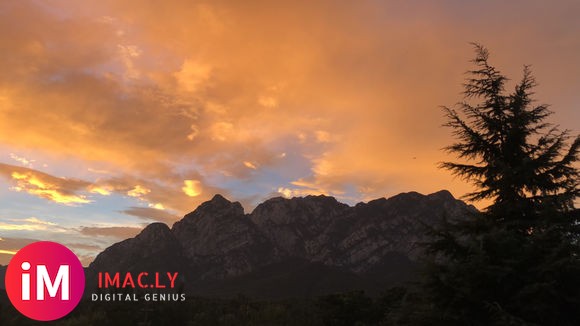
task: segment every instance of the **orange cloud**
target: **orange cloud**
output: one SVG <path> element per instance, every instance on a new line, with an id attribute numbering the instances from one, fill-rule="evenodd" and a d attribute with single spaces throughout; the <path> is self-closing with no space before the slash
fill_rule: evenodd
<path id="1" fill-rule="evenodd" d="M 91 202 L 86 196 L 77 193 L 86 188 L 90 183 L 80 180 L 55 177 L 32 169 L 4 164 L 0 162 L 0 176 L 4 176 L 11 179 L 16 184 L 11 188 L 16 191 L 22 191 L 60 204 L 69 205 L 85 204 Z"/>
<path id="2" fill-rule="evenodd" d="M 148 202 L 183 211 L 214 191 L 226 192 L 216 180 L 225 175 L 252 188 L 264 184 L 256 167 L 290 180 L 285 185 L 273 180 L 268 192 L 280 187 L 301 192 L 352 193 L 358 200 L 412 190 L 428 193 L 447 187 L 460 194 L 470 188 L 435 167 L 446 156 L 438 150 L 451 141 L 449 132 L 440 128 L 443 118 L 437 106 L 456 102 L 471 53 L 467 41 L 480 41 L 490 48 L 500 69 L 516 79 L 522 63 L 532 63 L 542 86 L 538 96 L 557 111 L 556 122 L 566 128 L 575 129 L 580 116 L 576 108 L 580 69 L 577 62 L 579 23 L 570 13 L 580 10 L 578 1 L 562 0 L 557 6 L 521 5 L 495 1 L 485 4 L 452 1 L 437 5 L 424 1 L 415 6 L 402 2 L 364 2 L 292 1 L 281 5 L 256 1 L 199 3 L 169 0 L 145 5 L 135 0 L 108 0 L 95 2 L 57 1 L 51 11 L 30 0 L 0 4 L 0 48 L 11 49 L 0 54 L 0 144 L 15 148 L 36 148 L 56 155 L 71 156 L 88 163 L 105 161 L 111 168 L 111 179 L 122 179 L 122 186 L 107 189 L 102 182 L 87 191 L 86 185 L 68 192 L 59 187 L 50 187 L 46 179 L 28 177 L 15 180 L 24 192 L 74 206 L 93 200 L 90 194 L 130 193 L 137 183 L 151 192 L 131 192 Z M 303 159 L 307 167 L 279 157 L 281 151 Z M 200 180 L 200 187 L 184 185 L 182 180 Z M 291 182 L 307 182 L 310 187 L 294 186 Z"/>
<path id="3" fill-rule="evenodd" d="M 127 195 L 133 197 L 141 197 L 151 192 L 151 190 L 144 187 L 140 185 L 137 185 L 127 192 Z"/>
<path id="4" fill-rule="evenodd" d="M 179 87 L 186 92 L 193 92 L 200 91 L 200 87 L 204 87 L 211 75 L 211 66 L 206 64 L 187 59 L 182 65 L 179 71 L 175 73 L 175 77 L 177 80 Z"/>
<path id="5" fill-rule="evenodd" d="M 91 193 L 96 193 L 104 196 L 108 196 L 111 195 L 111 191 L 113 190 L 108 187 L 103 187 L 96 185 L 92 185 L 88 188 Z"/>
<path id="6" fill-rule="evenodd" d="M 76 206 L 99 200 L 94 195 L 110 196 L 116 193 L 132 197 L 144 202 L 153 209 L 162 210 L 169 209 L 184 213 L 191 211 L 199 204 L 205 200 L 209 199 L 216 193 L 228 194 L 225 190 L 205 185 L 203 179 L 200 175 L 192 174 L 196 179 L 182 181 L 177 178 L 166 180 L 161 183 L 154 181 L 123 175 L 107 179 L 99 179 L 93 182 L 79 179 L 57 177 L 37 170 L 0 163 L 0 175 L 14 182 L 13 191 L 21 191 L 57 203 L 69 206 Z M 202 194 L 203 188 L 207 189 L 207 193 Z M 191 202 L 191 197 L 196 197 L 195 201 Z"/>
<path id="7" fill-rule="evenodd" d="M 247 161 L 245 161 L 243 162 L 244 166 L 245 166 L 250 169 L 256 170 L 257 168 L 257 167 L 254 163 Z"/>
<path id="8" fill-rule="evenodd" d="M 59 203 L 68 205 L 75 204 L 83 204 L 91 202 L 84 196 L 71 195 L 65 194 L 56 189 L 54 185 L 45 183 L 31 174 L 21 174 L 17 172 L 13 172 L 11 176 L 13 179 L 17 181 L 17 185 L 13 188 L 17 191 L 24 191 L 37 196 Z"/>
<path id="9" fill-rule="evenodd" d="M 202 192 L 201 183 L 197 180 L 184 180 L 184 185 L 182 189 L 185 194 L 190 197 L 195 197 L 199 196 Z"/>

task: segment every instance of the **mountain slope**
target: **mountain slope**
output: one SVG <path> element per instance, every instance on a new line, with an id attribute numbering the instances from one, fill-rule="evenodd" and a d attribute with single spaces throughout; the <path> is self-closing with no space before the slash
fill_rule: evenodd
<path id="1" fill-rule="evenodd" d="M 245 214 L 240 203 L 233 203 L 227 200 L 220 195 L 216 195 L 213 199 L 200 205 L 197 209 L 187 215 L 181 220 L 175 223 L 172 228 L 173 233 L 184 249 L 184 253 L 194 266 L 204 266 L 205 269 L 199 278 L 221 279 L 241 275 L 253 271 L 259 266 L 272 261 L 276 255 L 275 246 L 267 239 L 262 234 Z"/>
<path id="2" fill-rule="evenodd" d="M 417 266 L 414 262 L 420 254 L 417 244 L 425 239 L 423 225 L 436 225 L 444 218 L 460 218 L 474 209 L 451 195 L 447 190 L 428 195 L 413 192 L 400 194 L 388 199 L 382 198 L 350 207 L 328 196 L 311 196 L 290 199 L 272 198 L 257 206 L 251 214 L 245 214 L 239 202 L 231 202 L 219 195 L 206 202 L 174 224 L 171 229 L 160 223 L 150 225 L 134 238 L 117 243 L 103 251 L 88 268 L 88 274 L 93 275 L 100 271 L 178 271 L 188 293 L 199 295 L 228 296 L 238 293 L 267 298 L 316 295 L 354 289 L 377 290 L 411 278 Z"/>

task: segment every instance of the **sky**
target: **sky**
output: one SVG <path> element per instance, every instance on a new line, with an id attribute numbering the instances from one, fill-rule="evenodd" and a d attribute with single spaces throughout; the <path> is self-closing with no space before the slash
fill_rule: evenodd
<path id="1" fill-rule="evenodd" d="M 440 126 L 445 122 L 441 108 L 461 101 L 462 84 L 475 52 L 469 42 L 479 42 L 491 51 L 490 62 L 513 81 L 520 79 L 523 65 L 530 64 L 539 84 L 535 96 L 539 103 L 551 104 L 551 121 L 577 135 L 580 118 L 580 37 L 580 2 L 575 0 L 543 1 L 426 1 L 279 1 L 7 0 L 0 3 L 0 264 L 6 264 L 14 253 L 24 245 L 39 240 L 59 241 L 72 249 L 86 266 L 105 247 L 136 234 L 151 221 L 171 224 L 217 193 L 242 203 L 248 213 L 265 198 L 326 194 L 350 204 L 413 190 L 426 194 L 447 188 L 458 198 L 473 189 L 437 166 L 440 161 L 454 159 L 440 149 L 454 141 L 449 130 Z"/>

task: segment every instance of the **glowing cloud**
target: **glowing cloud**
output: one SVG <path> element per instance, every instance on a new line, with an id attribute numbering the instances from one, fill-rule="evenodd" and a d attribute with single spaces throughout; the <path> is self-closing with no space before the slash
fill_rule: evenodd
<path id="1" fill-rule="evenodd" d="M 186 60 L 183 64 L 180 71 L 177 73 L 175 75 L 180 87 L 184 90 L 188 92 L 194 92 L 198 90 L 203 83 L 207 81 L 210 76 L 212 69 L 210 65 L 204 64 L 191 60 Z"/>
<path id="2" fill-rule="evenodd" d="M 30 223 L 35 224 L 45 225 L 49 226 L 53 226 L 57 225 L 56 223 L 47 221 L 41 220 L 35 217 L 30 217 L 25 219 L 19 220 L 13 219 L 13 221 L 21 221 Z"/>
<path id="3" fill-rule="evenodd" d="M 201 183 L 197 180 L 184 180 L 184 185 L 182 189 L 185 194 L 190 197 L 195 197 L 199 196 L 202 192 L 202 188 Z"/>
<path id="4" fill-rule="evenodd" d="M 218 122 L 211 126 L 211 129 L 212 139 L 215 140 L 223 142 L 235 136 L 234 130 L 234 126 L 232 123 L 228 122 Z"/>
<path id="5" fill-rule="evenodd" d="M 138 198 L 143 196 L 146 195 L 152 191 L 140 185 L 136 185 L 135 187 L 127 192 L 127 195 L 131 197 L 135 197 Z"/>
<path id="6" fill-rule="evenodd" d="M 96 193 L 104 196 L 108 196 L 111 195 L 112 188 L 111 190 L 110 187 L 102 187 L 94 185 L 91 185 L 88 190 L 92 193 Z"/>
<path id="7" fill-rule="evenodd" d="M 153 208 L 159 210 L 164 210 L 165 208 L 163 204 L 159 203 L 151 204 L 151 203 L 147 205 L 151 208 Z"/>
<path id="8" fill-rule="evenodd" d="M 156 189 L 173 187 L 181 196 L 184 177 L 202 181 L 206 195 L 210 179 L 219 190 L 222 175 L 244 181 L 252 192 L 264 196 L 283 181 L 306 179 L 318 190 L 342 190 L 360 199 L 411 190 L 429 193 L 444 188 L 457 189 L 458 193 L 469 190 L 435 167 L 444 155 L 439 151 L 451 138 L 439 128 L 442 118 L 437 106 L 455 102 L 471 52 L 466 42 L 476 35 L 497 55 L 497 63 L 515 77 L 520 63 L 534 63 L 543 92 L 541 98 L 559 110 L 556 123 L 573 130 L 579 117 L 575 107 L 580 72 L 574 54 L 578 53 L 578 20 L 567 15 L 579 6 L 578 1 L 566 0 L 560 6 L 522 6 L 495 1 L 481 8 L 479 4 L 453 1 L 438 6 L 423 0 L 418 6 L 395 2 L 368 2 L 345 1 L 328 6 L 326 2 L 291 1 L 282 6 L 255 2 L 209 2 L 197 3 L 169 0 L 144 6 L 133 0 L 80 2 L 59 0 L 50 8 L 31 0 L 0 2 L 0 29 L 11 37 L 0 37 L 0 47 L 12 50 L 0 52 L 0 107 L 0 144 L 17 154 L 33 147 L 54 154 L 74 157 L 88 166 L 103 161 L 111 177 L 137 176 L 150 193 L 130 188 L 39 188 L 24 181 L 16 187 L 36 189 L 36 196 L 80 205 L 92 199 L 91 193 L 106 196 L 119 192 L 170 208 L 184 209 L 177 199 L 162 198 Z M 466 12 L 480 12 L 476 20 L 463 20 Z M 242 190 L 231 188 L 232 196 L 246 196 Z M 294 159 L 275 159 L 281 151 Z M 536 24 L 540 15 L 551 28 Z M 421 153 L 421 158 L 415 162 L 405 160 Z M 277 177 L 265 182 L 265 172 Z M 297 157 L 307 158 L 308 163 L 298 162 Z M 535 44 L 547 44 L 539 50 Z"/>
<path id="9" fill-rule="evenodd" d="M 35 223 L 8 223 L 0 222 L 0 230 L 7 231 L 40 231 L 47 230 L 51 225 Z"/>
<path id="10" fill-rule="evenodd" d="M 54 202 L 67 205 L 84 204 L 92 202 L 82 195 L 68 194 L 62 191 L 56 185 L 40 179 L 32 173 L 12 172 L 11 176 L 17 183 L 17 185 L 11 189 L 18 191 L 23 191 L 36 196 L 47 199 Z"/>
<path id="11" fill-rule="evenodd" d="M 245 161 L 243 162 L 244 166 L 245 166 L 250 169 L 256 170 L 257 168 L 257 167 L 254 163 L 247 161 Z"/>
<path id="12" fill-rule="evenodd" d="M 329 193 L 317 189 L 313 189 L 307 188 L 308 189 L 294 188 L 280 187 L 276 190 L 281 196 L 285 198 L 300 197 L 311 195 L 328 195 Z"/>
<path id="13" fill-rule="evenodd" d="M 328 143 L 332 141 L 332 137 L 330 133 L 326 131 L 322 131 L 320 130 L 315 132 L 316 138 L 317 141 L 321 143 Z"/>

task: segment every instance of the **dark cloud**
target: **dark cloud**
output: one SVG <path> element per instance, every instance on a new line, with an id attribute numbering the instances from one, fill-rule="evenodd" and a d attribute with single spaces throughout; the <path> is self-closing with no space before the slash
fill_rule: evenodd
<path id="1" fill-rule="evenodd" d="M 14 254 L 23 247 L 31 243 L 38 241 L 39 240 L 24 238 L 14 238 L 0 237 L 0 265 L 7 265 Z"/>
<path id="2" fill-rule="evenodd" d="M 94 244 L 86 243 L 80 243 L 76 242 L 78 243 L 65 243 L 66 246 L 74 251 L 75 250 L 95 251 L 99 252 L 103 250 L 104 249 L 102 246 Z"/>
<path id="3" fill-rule="evenodd" d="M 79 231 L 81 234 L 86 235 L 93 237 L 109 237 L 116 238 L 122 240 L 136 236 L 142 229 L 137 227 L 81 227 Z"/>
<path id="4" fill-rule="evenodd" d="M 1 250 L 12 251 L 17 251 L 23 247 L 31 243 L 39 241 L 35 239 L 19 238 L 1 237 L 0 240 L 0 248 Z"/>
<path id="5" fill-rule="evenodd" d="M 130 208 L 120 211 L 122 213 L 140 218 L 145 220 L 162 222 L 170 226 L 176 221 L 181 218 L 180 216 L 172 214 L 162 210 L 153 208 L 145 207 L 130 207 Z"/>

